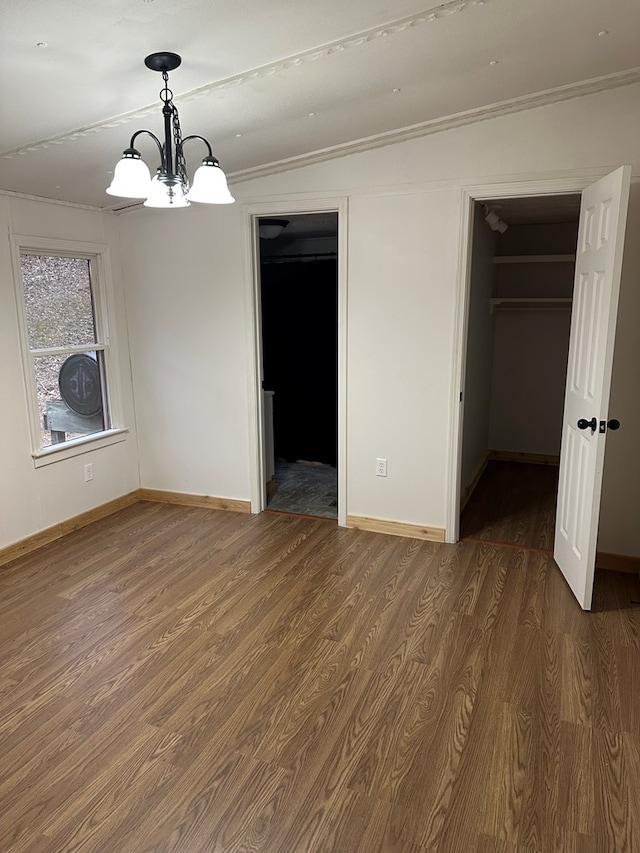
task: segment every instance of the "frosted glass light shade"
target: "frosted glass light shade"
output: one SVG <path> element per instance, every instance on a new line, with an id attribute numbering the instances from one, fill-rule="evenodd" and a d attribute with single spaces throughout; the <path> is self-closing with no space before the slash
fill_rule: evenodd
<path id="1" fill-rule="evenodd" d="M 138 157 L 126 155 L 116 164 L 111 185 L 106 189 L 107 193 L 115 196 L 127 198 L 146 198 L 150 192 L 151 182 L 151 176 L 148 166 Z"/>
<path id="2" fill-rule="evenodd" d="M 219 165 L 206 161 L 196 170 L 192 186 L 188 194 L 188 199 L 195 202 L 213 204 L 229 204 L 235 201 L 228 188 L 226 177 Z"/>
<path id="3" fill-rule="evenodd" d="M 186 194 L 184 185 L 180 182 L 171 185 L 159 179 L 157 175 L 150 182 L 150 190 L 143 206 L 159 208 L 179 208 L 189 206 L 189 201 Z"/>

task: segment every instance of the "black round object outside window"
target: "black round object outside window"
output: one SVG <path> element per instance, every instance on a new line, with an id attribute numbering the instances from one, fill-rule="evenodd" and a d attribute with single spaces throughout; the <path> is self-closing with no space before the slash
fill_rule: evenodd
<path id="1" fill-rule="evenodd" d="M 77 353 L 68 357 L 62 365 L 59 372 L 58 381 L 61 397 L 70 409 L 80 415 L 87 416 L 93 416 L 98 414 L 102 407 L 97 363 L 95 359 L 84 353 Z"/>

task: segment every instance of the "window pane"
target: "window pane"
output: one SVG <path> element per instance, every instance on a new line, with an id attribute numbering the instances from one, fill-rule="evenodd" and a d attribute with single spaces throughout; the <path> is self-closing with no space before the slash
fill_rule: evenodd
<path id="1" fill-rule="evenodd" d="M 27 327 L 30 349 L 38 349 L 96 343 L 96 338 L 90 275 L 90 264 L 89 259 L 21 254 L 21 264 Z"/>
<path id="2" fill-rule="evenodd" d="M 108 429 L 108 417 L 103 405 L 104 393 L 102 362 L 102 352 L 90 352 L 50 356 L 35 356 L 34 361 L 42 439 L 41 446 L 45 447 L 85 435 Z"/>

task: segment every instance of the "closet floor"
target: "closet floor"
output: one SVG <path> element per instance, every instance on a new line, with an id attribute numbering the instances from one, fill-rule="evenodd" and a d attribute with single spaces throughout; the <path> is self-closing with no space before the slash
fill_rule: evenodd
<path id="1" fill-rule="evenodd" d="M 558 466 L 491 460 L 462 513 L 461 522 L 461 539 L 479 540 L 551 551 L 554 541 L 558 478 Z"/>

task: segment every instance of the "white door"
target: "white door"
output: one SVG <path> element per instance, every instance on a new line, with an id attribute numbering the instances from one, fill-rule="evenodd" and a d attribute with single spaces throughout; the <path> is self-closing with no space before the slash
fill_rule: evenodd
<path id="1" fill-rule="evenodd" d="M 592 597 L 611 373 L 623 249 L 630 181 L 631 168 L 625 165 L 587 188 L 583 191 L 578 236 L 569 354 L 563 422 L 554 554 L 557 563 L 582 608 L 590 610 Z"/>

